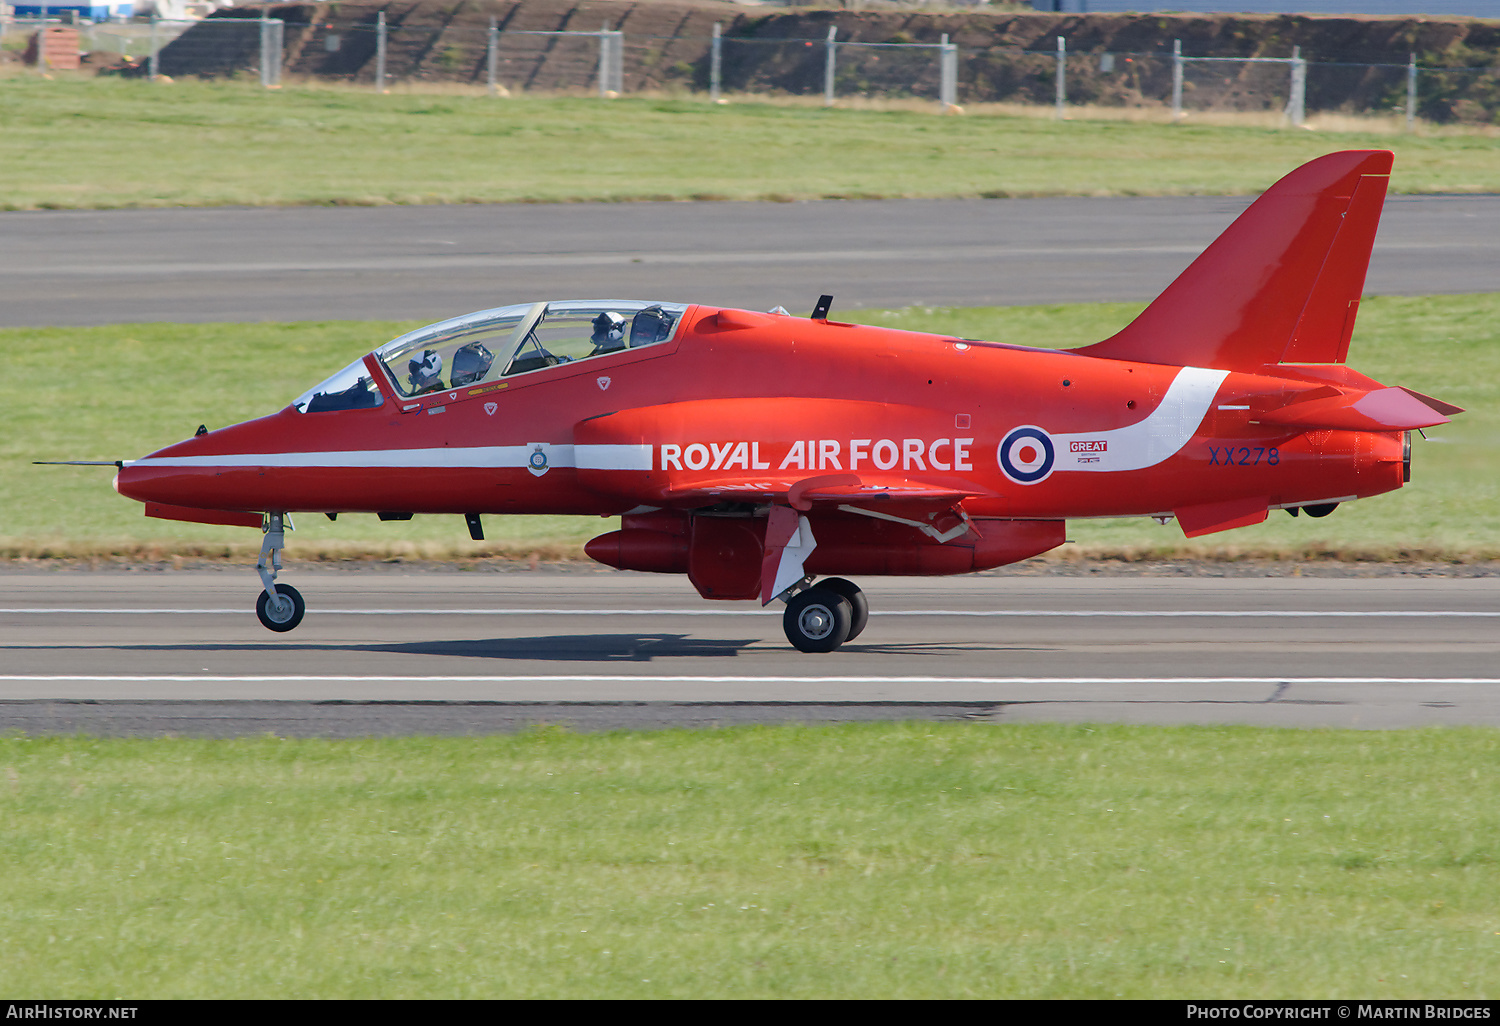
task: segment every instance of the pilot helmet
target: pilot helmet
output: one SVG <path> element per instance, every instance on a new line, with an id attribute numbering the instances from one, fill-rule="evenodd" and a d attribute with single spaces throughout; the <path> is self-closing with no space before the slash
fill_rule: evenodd
<path id="1" fill-rule="evenodd" d="M 591 341 L 596 344 L 613 343 L 623 341 L 625 320 L 623 316 L 613 311 L 603 311 L 593 321 L 594 332 Z"/>
<path id="2" fill-rule="evenodd" d="M 441 386 L 442 356 L 435 351 L 427 348 L 420 357 L 413 357 L 408 364 L 411 384 L 414 392 Z"/>
<path id="3" fill-rule="evenodd" d="M 638 312 L 632 320 L 629 343 L 633 346 L 647 345 L 666 339 L 670 333 L 674 320 L 660 305 L 653 305 Z"/>
<path id="4" fill-rule="evenodd" d="M 462 346 L 453 354 L 452 361 L 451 384 L 456 387 L 481 381 L 489 371 L 493 360 L 493 355 L 484 345 L 476 341 Z"/>

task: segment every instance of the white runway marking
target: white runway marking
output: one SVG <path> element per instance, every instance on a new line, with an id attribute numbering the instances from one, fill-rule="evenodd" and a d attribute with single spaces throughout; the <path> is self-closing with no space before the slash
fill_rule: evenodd
<path id="1" fill-rule="evenodd" d="M 0 682 L 79 682 L 114 683 L 163 682 L 186 683 L 275 683 L 298 682 L 361 683 L 636 683 L 831 684 L 984 684 L 1001 685 L 1048 684 L 1128 685 L 1145 684 L 1252 684 L 1275 685 L 1340 684 L 1451 685 L 1500 685 L 1500 678 L 1452 677 L 1275 677 L 1204 676 L 1192 677 L 973 677 L 913 676 L 653 675 L 649 674 L 575 675 L 237 675 L 188 674 L 66 675 L 0 675 Z"/>
<path id="2" fill-rule="evenodd" d="M 871 610 L 871 617 L 919 616 L 924 617 L 1205 618 L 1498 618 L 1499 610 L 1041 610 L 932 610 Z M 782 608 L 582 609 L 546 608 L 505 608 L 482 609 L 449 608 L 390 609 L 312 608 L 308 612 L 313 615 L 398 616 L 781 616 Z M 238 608 L 0 607 L 0 615 L 246 615 L 249 606 Z"/>

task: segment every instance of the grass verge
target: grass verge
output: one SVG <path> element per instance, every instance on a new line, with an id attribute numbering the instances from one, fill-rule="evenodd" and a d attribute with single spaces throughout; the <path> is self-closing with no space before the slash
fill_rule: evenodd
<path id="1" fill-rule="evenodd" d="M 837 108 L 753 100 L 721 106 L 693 97 L 598 99 L 523 96 L 499 101 L 469 92 L 375 94 L 348 88 L 293 86 L 271 93 L 245 81 L 150 83 L 147 80 L 6 77 L 6 103 L 0 111 L 0 209 L 313 204 L 382 204 L 665 199 L 772 199 L 1072 195 L 1250 194 L 1263 190 L 1294 166 L 1331 150 L 1375 146 L 1398 152 L 1392 190 L 1411 192 L 1500 192 L 1500 139 L 1493 132 L 1432 130 L 1413 136 L 1392 136 L 1383 121 L 1332 134 L 1256 125 L 1168 124 L 1120 120 L 1046 120 L 1004 109 L 949 118 L 901 106 Z"/>
<path id="2" fill-rule="evenodd" d="M 0 991 L 85 998 L 948 998 L 1494 998 L 1499 939 L 1500 733 L 1466 729 L 1375 733 L 1254 729 L 898 724 L 574 735 L 551 728 L 492 738 L 345 741 L 27 738 L 0 741 Z"/>
<path id="3" fill-rule="evenodd" d="M 0 330 L 10 372 L 0 383 L 0 558 L 158 559 L 176 557 L 254 559 L 260 536 L 254 531 L 146 519 L 139 505 L 109 491 L 110 468 L 34 467 L 30 460 L 134 458 L 191 435 L 200 421 L 214 428 L 273 412 L 322 377 L 415 324 L 408 322 L 308 322 L 279 324 L 127 325 L 90 328 L 24 328 Z M 1472 560 L 1500 556 L 1500 294 L 1368 299 L 1362 306 L 1350 363 L 1381 380 L 1405 385 L 1467 407 L 1469 412 L 1414 443 L 1413 482 L 1398 492 L 1347 505 L 1325 521 L 1274 514 L 1267 523 L 1188 544 L 1177 527 L 1139 519 L 1072 522 L 1065 556 L 1342 558 Z M 407 523 L 381 523 L 372 516 L 344 516 L 334 525 L 319 516 L 302 516 L 288 542 L 289 559 L 580 558 L 582 542 L 613 525 L 595 518 L 489 517 L 486 543 L 472 543 L 460 517 L 419 517 Z M 1140 309 L 1140 304 L 1081 304 L 1068 306 L 860 311 L 859 321 L 1056 347 L 1077 346 L 1112 334 Z"/>

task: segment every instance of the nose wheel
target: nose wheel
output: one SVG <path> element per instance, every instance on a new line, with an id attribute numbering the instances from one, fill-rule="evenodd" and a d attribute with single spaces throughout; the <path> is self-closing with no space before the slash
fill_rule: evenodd
<path id="1" fill-rule="evenodd" d="M 783 619 L 784 631 L 790 643 L 800 651 L 812 653 L 832 652 L 862 632 L 868 620 L 868 603 L 860 589 L 851 582 L 840 578 L 833 578 L 798 593 L 788 600 Z"/>
<path id="2" fill-rule="evenodd" d="M 275 632 L 288 632 L 298 626 L 302 620 L 305 612 L 305 603 L 299 592 L 291 586 L 283 584 L 276 586 L 276 595 L 263 591 L 256 601 L 256 613 L 263 626 Z"/>

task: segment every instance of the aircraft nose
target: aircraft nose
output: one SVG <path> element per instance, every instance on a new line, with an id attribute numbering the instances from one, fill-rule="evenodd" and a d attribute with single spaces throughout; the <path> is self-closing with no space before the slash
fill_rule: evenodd
<path id="1" fill-rule="evenodd" d="M 113 486 L 116 492 L 125 497 L 142 502 L 160 501 L 152 485 L 160 476 L 146 468 L 126 464 L 119 469 L 113 479 Z"/>

